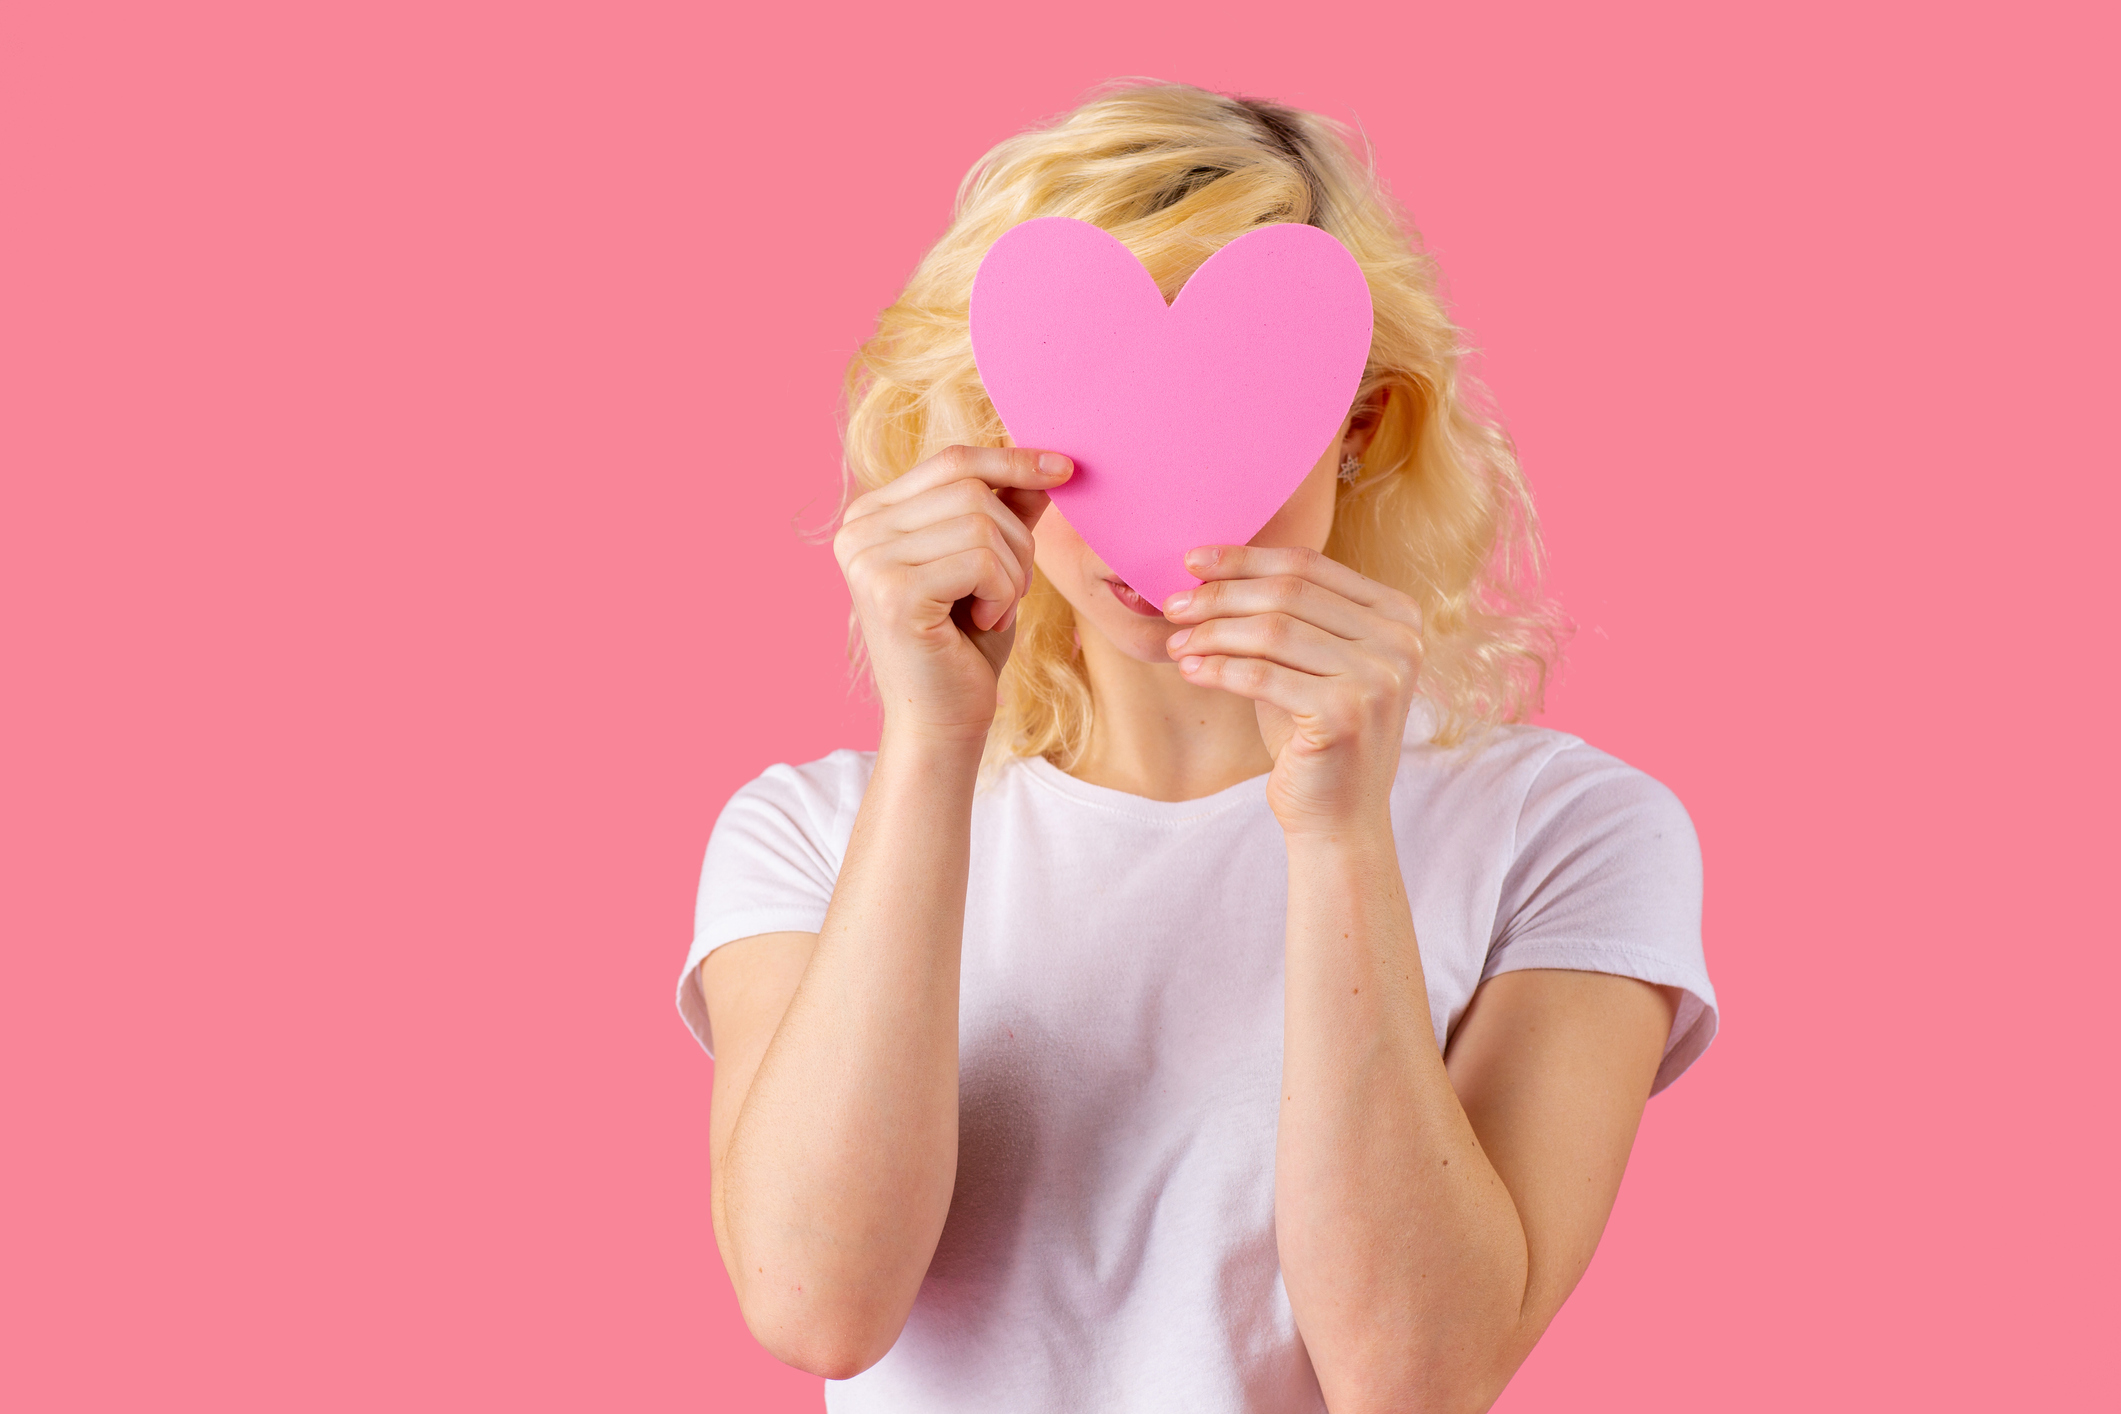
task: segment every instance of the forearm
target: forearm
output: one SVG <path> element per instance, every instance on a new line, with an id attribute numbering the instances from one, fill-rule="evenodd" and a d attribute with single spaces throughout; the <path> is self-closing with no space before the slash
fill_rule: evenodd
<path id="1" fill-rule="evenodd" d="M 1418 947 L 1388 819 L 1368 829 L 1290 838 L 1284 1076 L 1276 1165 L 1276 1223 L 1285 1285 L 1329 1405 L 1338 1414 L 1374 1409 L 1483 1409 L 1506 1379 L 1525 1290 L 1528 1255 L 1524 1230 L 1509 1192 L 1483 1152 L 1445 1071 L 1434 1037 Z"/>
<path id="2" fill-rule="evenodd" d="M 858 1367 L 880 1356 L 896 1336 L 933 1253 L 951 1199 L 957 1146 L 959 972 L 977 746 L 894 737 L 887 730 L 814 953 L 744 1100 L 721 1173 L 729 1263 L 748 1317 L 773 1349 L 807 1352 L 806 1367 Z"/>

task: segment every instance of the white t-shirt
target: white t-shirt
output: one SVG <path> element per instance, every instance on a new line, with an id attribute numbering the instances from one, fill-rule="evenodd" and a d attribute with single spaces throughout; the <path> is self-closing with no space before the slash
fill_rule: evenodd
<path id="1" fill-rule="evenodd" d="M 1040 759 L 1013 763 L 975 799 L 962 965 L 960 1157 L 953 1203 L 931 1266 L 898 1343 L 874 1368 L 827 1386 L 827 1408 L 840 1414 L 1077 1414 L 1084 1410 L 1203 1414 L 1324 1409 L 1280 1276 L 1273 1224 L 1273 1178 L 1282 1042 L 1287 851 L 1258 776 L 1203 799 L 1168 804 L 1082 783 Z M 1393 820 L 1440 1048 L 1485 977 L 1520 968 L 1594 969 L 1685 989 L 1654 1086 L 1667 1086 L 1708 1046 L 1718 1022 L 1700 941 L 1701 870 L 1696 835 L 1679 801 L 1657 781 L 1568 735 L 1527 726 L 1499 729 L 1477 749 L 1428 746 L 1418 709 L 1393 791 Z M 730 799 L 708 844 L 692 945 L 678 989 L 679 1010 L 705 1047 L 712 1044 L 694 969 L 713 947 L 762 932 L 820 930 L 874 755 L 843 750 L 799 768 L 777 764 Z"/>

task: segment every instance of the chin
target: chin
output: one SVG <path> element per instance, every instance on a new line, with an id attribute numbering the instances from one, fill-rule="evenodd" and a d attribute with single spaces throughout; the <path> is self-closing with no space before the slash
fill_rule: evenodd
<path id="1" fill-rule="evenodd" d="M 1123 656 L 1145 663 L 1175 666 L 1165 646 L 1176 626 L 1156 612 L 1142 612 L 1145 604 L 1101 565 L 1083 567 L 1074 573 L 1048 571 L 1049 577 L 1072 608 L 1080 631 L 1094 631 Z"/>
<path id="2" fill-rule="evenodd" d="M 1097 633 L 1124 656 L 1146 663 L 1171 663 L 1165 644 L 1177 627 L 1160 617 L 1151 619 L 1121 610 L 1116 614 L 1100 606 L 1101 611 L 1083 612 L 1078 608 L 1078 624 Z"/>

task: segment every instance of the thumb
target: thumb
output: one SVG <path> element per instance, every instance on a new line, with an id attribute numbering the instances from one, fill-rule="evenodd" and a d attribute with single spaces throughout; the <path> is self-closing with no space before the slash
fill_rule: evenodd
<path id="1" fill-rule="evenodd" d="M 1017 606 L 1013 606 L 1006 618 L 1006 627 L 989 630 L 978 630 L 971 621 L 970 610 L 973 601 L 967 599 L 953 606 L 952 618 L 961 631 L 986 660 L 991 670 L 999 677 L 1009 657 L 1017 631 Z"/>
<path id="2" fill-rule="evenodd" d="M 996 491 L 997 497 L 1021 522 L 1027 530 L 1033 529 L 1051 502 L 1048 491 L 1023 488 L 1003 488 Z"/>

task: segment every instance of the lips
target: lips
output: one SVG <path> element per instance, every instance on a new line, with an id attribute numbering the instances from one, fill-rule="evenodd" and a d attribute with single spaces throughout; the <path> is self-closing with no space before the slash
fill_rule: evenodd
<path id="1" fill-rule="evenodd" d="M 1161 610 L 1142 596 L 1123 581 L 1115 579 L 1106 581 L 1115 597 L 1135 613 L 1146 617 L 1163 618 Z"/>

